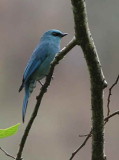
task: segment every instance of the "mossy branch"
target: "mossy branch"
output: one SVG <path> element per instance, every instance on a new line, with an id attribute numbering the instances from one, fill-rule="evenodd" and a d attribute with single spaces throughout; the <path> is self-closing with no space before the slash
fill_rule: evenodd
<path id="1" fill-rule="evenodd" d="M 89 28 L 87 15 L 86 8 L 86 4 L 84 0 L 71 0 L 73 8 L 74 21 L 75 25 L 75 34 L 78 45 L 80 45 L 83 51 L 84 56 L 86 61 L 89 72 L 90 77 L 91 89 L 91 99 L 92 119 L 92 160 L 104 160 L 104 125 L 103 106 L 103 89 L 108 86 L 104 76 L 101 66 L 101 65 L 93 39 Z"/>

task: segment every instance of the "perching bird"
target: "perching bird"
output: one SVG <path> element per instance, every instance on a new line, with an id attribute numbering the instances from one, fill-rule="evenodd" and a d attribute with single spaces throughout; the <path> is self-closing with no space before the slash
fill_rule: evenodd
<path id="1" fill-rule="evenodd" d="M 53 29 L 44 33 L 40 40 L 39 44 L 37 46 L 33 52 L 31 57 L 28 62 L 25 69 L 23 76 L 22 84 L 19 89 L 19 93 L 24 87 L 25 89 L 25 94 L 23 102 L 22 115 L 23 122 L 24 122 L 26 111 L 28 103 L 28 98 L 29 100 L 30 95 L 35 87 L 36 87 L 36 82 L 41 80 L 42 79 L 47 75 L 48 75 L 50 67 L 50 64 L 53 60 L 55 56 L 60 50 L 60 44 L 61 38 L 67 35 L 67 33 L 62 33 L 62 32 L 58 30 Z"/>

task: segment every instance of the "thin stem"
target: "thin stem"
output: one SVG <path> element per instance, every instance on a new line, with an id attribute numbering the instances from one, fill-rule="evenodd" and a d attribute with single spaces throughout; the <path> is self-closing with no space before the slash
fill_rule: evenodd
<path id="1" fill-rule="evenodd" d="M 109 89 L 109 92 L 107 102 L 107 116 L 109 116 L 110 112 L 110 99 L 112 94 L 112 90 L 118 82 L 119 80 L 119 74 L 116 79 L 116 80 Z"/>
<path id="2" fill-rule="evenodd" d="M 92 129 L 90 132 L 86 137 L 84 141 L 72 154 L 69 160 L 72 160 L 77 153 L 83 148 L 91 136 L 92 132 Z"/>
<path id="3" fill-rule="evenodd" d="M 2 148 L 0 146 L 0 150 L 7 156 L 13 159 L 17 159 L 15 157 L 11 155 Z"/>

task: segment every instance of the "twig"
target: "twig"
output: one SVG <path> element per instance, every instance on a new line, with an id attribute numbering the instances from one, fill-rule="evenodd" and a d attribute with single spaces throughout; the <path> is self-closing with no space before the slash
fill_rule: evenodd
<path id="1" fill-rule="evenodd" d="M 108 116 L 104 119 L 105 123 L 106 124 L 110 118 L 116 115 L 119 115 L 119 110 L 117 111 L 116 111 Z"/>
<path id="2" fill-rule="evenodd" d="M 15 157 L 11 155 L 2 148 L 0 146 L 0 150 L 7 156 L 12 158 L 13 159 L 17 159 Z"/>
<path id="3" fill-rule="evenodd" d="M 76 151 L 73 152 L 69 160 L 72 160 L 74 157 L 84 146 L 92 135 L 92 128 L 90 132 L 89 133 L 89 135 L 88 133 L 84 141 L 76 150 Z M 119 115 L 119 110 L 117 111 L 116 111 L 110 115 L 104 118 L 105 124 L 107 123 L 109 119 L 116 115 Z M 84 134 L 84 136 L 85 136 L 85 135 Z"/>
<path id="4" fill-rule="evenodd" d="M 107 116 L 109 116 L 110 112 L 110 98 L 112 94 L 112 90 L 117 83 L 118 83 L 119 79 L 119 75 L 118 75 L 115 82 L 113 84 L 109 89 L 109 92 L 107 102 Z"/>
<path id="5" fill-rule="evenodd" d="M 37 115 L 42 99 L 47 90 L 47 89 L 50 84 L 52 77 L 55 66 L 58 64 L 61 59 L 63 59 L 66 54 L 76 45 L 76 41 L 75 36 L 68 44 L 67 46 L 63 48 L 60 52 L 55 58 L 51 64 L 50 72 L 49 73 L 44 84 L 41 88 L 41 90 L 39 94 L 36 99 L 37 99 L 37 100 L 34 110 L 28 123 L 25 130 L 21 140 L 20 146 L 17 154 L 16 160 L 21 160 L 21 158 L 24 147 L 26 141 L 30 130 L 35 119 L 35 118 Z"/>
<path id="6" fill-rule="evenodd" d="M 92 129 L 89 134 L 87 136 L 84 141 L 72 154 L 69 160 L 72 160 L 77 153 L 78 152 L 82 149 L 91 136 L 92 132 Z"/>
<path id="7" fill-rule="evenodd" d="M 85 134 L 83 135 L 79 135 L 79 137 L 86 137 L 90 134 Z"/>

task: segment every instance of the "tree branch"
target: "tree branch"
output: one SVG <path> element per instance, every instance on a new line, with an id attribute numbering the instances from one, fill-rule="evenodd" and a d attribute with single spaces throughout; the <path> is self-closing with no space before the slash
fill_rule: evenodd
<path id="1" fill-rule="evenodd" d="M 92 38 L 91 33 L 89 29 L 88 22 L 87 18 L 86 5 L 84 0 L 71 0 L 73 8 L 74 19 L 75 25 L 75 37 L 71 40 L 67 46 L 63 48 L 60 52 L 55 58 L 51 64 L 50 72 L 49 73 L 44 84 L 41 88 L 40 94 L 36 97 L 37 101 L 33 112 L 22 137 L 19 148 L 16 158 L 7 153 L 7 152 L 0 147 L 0 151 L 1 150 L 8 156 L 14 159 L 18 160 L 22 160 L 21 156 L 29 133 L 35 119 L 37 115 L 42 99 L 44 95 L 47 91 L 47 89 L 50 84 L 54 70 L 55 67 L 59 62 L 74 46 L 79 45 L 81 46 L 87 65 L 89 71 L 91 87 L 91 96 L 92 116 L 92 129 L 85 139 L 81 146 L 74 152 L 73 152 L 71 157 L 70 160 L 74 159 L 73 158 L 76 154 L 86 143 L 91 136 L 92 134 L 92 160 L 103 160 L 105 159 L 104 154 L 104 136 L 103 138 L 104 132 L 103 134 L 104 128 L 104 123 L 105 121 L 105 125 L 109 119 L 114 116 L 118 114 L 119 114 L 119 110 L 112 114 L 110 116 L 109 114 L 110 110 L 109 107 L 111 92 L 112 88 L 116 85 L 119 79 L 119 75 L 117 80 L 113 85 L 110 90 L 109 94 L 107 108 L 108 106 L 108 115 L 104 120 L 103 111 L 103 91 L 106 86 L 107 88 L 107 83 L 106 81 L 102 70 L 100 61 L 98 56 L 97 51 Z"/>
<path id="2" fill-rule="evenodd" d="M 43 97 L 46 92 L 48 87 L 50 84 L 52 77 L 55 66 L 58 64 L 61 59 L 63 59 L 66 54 L 76 45 L 76 41 L 75 36 L 68 44 L 67 46 L 63 48 L 55 58 L 51 64 L 50 72 L 49 73 L 44 84 L 41 88 L 41 90 L 39 94 L 36 99 L 37 99 L 37 100 L 34 110 L 28 123 L 24 132 L 23 136 L 21 140 L 20 146 L 17 154 L 16 160 L 20 160 L 23 158 L 21 158 L 25 143 L 27 139 L 29 132 L 36 117 L 41 103 Z"/>
<path id="3" fill-rule="evenodd" d="M 105 118 L 104 121 L 106 122 L 105 125 L 107 123 L 109 119 L 116 115 L 119 115 L 119 110 L 117 111 L 116 111 Z"/>
<path id="4" fill-rule="evenodd" d="M 69 160 L 72 160 L 77 153 L 83 148 L 91 136 L 92 134 L 92 129 L 90 132 L 86 137 L 84 141 L 72 154 Z"/>
<path id="5" fill-rule="evenodd" d="M 89 139 L 92 135 L 92 128 L 90 132 L 89 133 L 89 134 L 83 136 L 79 136 L 82 137 L 86 136 L 85 140 L 83 142 L 72 154 L 69 160 L 72 160 L 77 153 L 83 148 Z M 104 118 L 105 124 L 109 121 L 108 120 L 116 115 L 119 115 L 119 110 L 115 112 L 108 116 Z M 105 156 L 104 157 L 105 159 Z"/>
<path id="6" fill-rule="evenodd" d="M 17 159 L 15 157 L 11 155 L 2 148 L 0 146 L 0 150 L 7 156 L 13 159 Z"/>
<path id="7" fill-rule="evenodd" d="M 88 22 L 87 18 L 86 5 L 84 0 L 71 0 L 73 8 L 74 17 L 75 27 L 75 34 L 77 42 L 81 47 L 83 51 L 87 64 L 90 76 L 91 88 L 91 96 L 92 116 L 92 127 L 93 131 L 92 136 L 92 160 L 104 160 L 104 136 L 103 138 L 104 132 L 103 134 L 104 126 L 103 106 L 103 90 L 106 86 L 107 88 L 107 83 L 103 74 L 97 51 L 95 46 L 89 29 Z"/>
<path id="8" fill-rule="evenodd" d="M 107 102 L 107 116 L 109 116 L 110 112 L 110 99 L 112 94 L 112 90 L 118 82 L 119 80 L 119 74 L 116 79 L 116 80 L 109 89 L 109 92 Z"/>
<path id="9" fill-rule="evenodd" d="M 104 118 L 104 123 L 105 121 L 104 126 L 108 121 L 108 120 L 116 115 L 119 115 L 119 110 L 116 111 L 110 115 L 109 116 L 110 110 L 109 106 L 110 102 L 110 98 L 112 94 L 112 90 L 114 86 L 118 83 L 119 79 L 119 75 L 118 75 L 115 81 L 109 89 L 108 100 L 107 99 L 108 104 L 107 102 L 108 113 L 106 118 Z M 69 160 L 72 160 L 74 157 L 84 146 L 92 135 L 92 128 L 90 132 L 90 133 L 82 135 L 79 135 L 79 137 L 86 137 L 84 141 L 76 150 L 76 151 L 73 152 Z"/>

